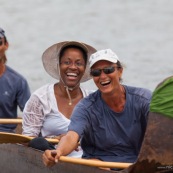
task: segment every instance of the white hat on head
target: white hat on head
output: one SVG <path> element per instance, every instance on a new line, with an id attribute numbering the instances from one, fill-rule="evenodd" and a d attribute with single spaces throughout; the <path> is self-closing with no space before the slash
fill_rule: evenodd
<path id="1" fill-rule="evenodd" d="M 60 53 L 65 47 L 70 46 L 77 46 L 81 48 L 85 53 L 86 51 L 87 57 L 87 63 L 86 67 L 85 72 L 81 80 L 81 82 L 84 82 L 92 78 L 91 77 L 89 74 L 89 66 L 88 62 L 90 55 L 97 51 L 96 50 L 94 47 L 93 47 L 87 44 L 81 42 L 73 41 L 63 41 L 65 42 L 60 42 L 53 45 L 47 49 L 45 51 L 42 56 L 43 65 L 45 69 L 48 74 L 56 79 L 60 80 L 59 67 L 59 58 Z"/>
<path id="2" fill-rule="evenodd" d="M 97 62 L 101 60 L 105 60 L 109 61 L 113 63 L 118 63 L 116 62 L 120 60 L 119 59 L 117 55 L 110 49 L 104 49 L 106 50 L 102 50 L 95 52 L 97 53 L 94 53 L 90 56 L 89 63 L 90 68 Z"/>

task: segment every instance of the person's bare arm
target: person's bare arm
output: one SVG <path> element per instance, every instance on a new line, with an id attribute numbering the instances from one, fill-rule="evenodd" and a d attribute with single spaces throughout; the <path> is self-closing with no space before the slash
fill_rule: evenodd
<path id="1" fill-rule="evenodd" d="M 69 131 L 66 135 L 62 137 L 56 149 L 57 150 L 46 150 L 43 154 L 43 163 L 47 166 L 49 167 L 54 165 L 59 160 L 60 156 L 64 156 L 69 154 L 74 150 L 77 148 L 78 143 L 79 139 L 79 135 L 75 132 L 73 131 Z"/>

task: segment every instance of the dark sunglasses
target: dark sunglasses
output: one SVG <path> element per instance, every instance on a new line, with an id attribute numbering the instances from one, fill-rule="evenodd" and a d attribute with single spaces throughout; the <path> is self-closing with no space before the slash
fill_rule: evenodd
<path id="1" fill-rule="evenodd" d="M 114 72 L 116 68 L 120 68 L 118 67 L 110 66 L 112 67 L 107 67 L 103 69 L 93 69 L 90 71 L 90 75 L 94 77 L 97 77 L 101 75 L 102 71 L 106 74 L 110 74 Z"/>

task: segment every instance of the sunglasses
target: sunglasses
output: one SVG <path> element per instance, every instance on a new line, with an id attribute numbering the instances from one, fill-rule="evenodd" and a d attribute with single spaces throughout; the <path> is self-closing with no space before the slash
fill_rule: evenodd
<path id="1" fill-rule="evenodd" d="M 90 71 L 90 75 L 94 77 L 97 77 L 101 75 L 102 71 L 106 74 L 110 74 L 114 72 L 116 68 L 120 68 L 119 67 L 109 66 L 111 67 L 107 67 L 103 69 L 93 69 Z"/>

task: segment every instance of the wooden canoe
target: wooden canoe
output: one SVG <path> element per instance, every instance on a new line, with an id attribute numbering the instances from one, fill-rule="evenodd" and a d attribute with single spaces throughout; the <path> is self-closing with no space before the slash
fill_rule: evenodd
<path id="1" fill-rule="evenodd" d="M 2 171 L 3 169 L 3 173 L 32 173 L 30 172 L 37 173 L 49 173 L 47 172 L 54 173 L 109 173 L 114 171 L 111 171 L 103 170 L 95 166 L 89 166 L 82 164 L 76 164 L 72 162 L 68 161 L 64 159 L 65 158 L 61 159 L 66 161 L 59 161 L 59 163 L 54 166 L 50 168 L 46 167 L 45 166 L 42 161 L 42 152 L 41 151 L 18 144 L 0 144 L 0 158 L 1 156 L 0 167 Z M 90 161 L 93 162 L 95 161 Z"/>
<path id="2" fill-rule="evenodd" d="M 173 113 L 170 117 L 163 113 L 161 113 L 157 112 L 150 112 L 149 114 L 147 127 L 142 145 L 137 161 L 135 163 L 120 171 L 114 171 L 118 173 L 173 173 Z M 113 171 L 102 170 L 95 166 L 89 166 L 82 164 L 77 164 L 72 162 L 68 162 L 62 159 L 59 163 L 54 166 L 50 168 L 44 166 L 42 160 L 42 152 L 22 145 L 16 144 L 0 144 L 0 159 L 1 157 L 0 164 L 1 172 L 6 173 L 28 173 L 32 172 L 37 173 L 48 173 L 46 172 L 55 173 L 109 173 Z M 169 82 L 169 78 L 171 85 L 168 86 L 170 90 L 168 94 L 172 97 L 169 101 L 173 105 L 173 75 L 163 81 L 163 82 L 157 86 L 161 86 L 164 82 Z M 164 86 L 163 91 L 166 90 L 167 86 Z"/>

